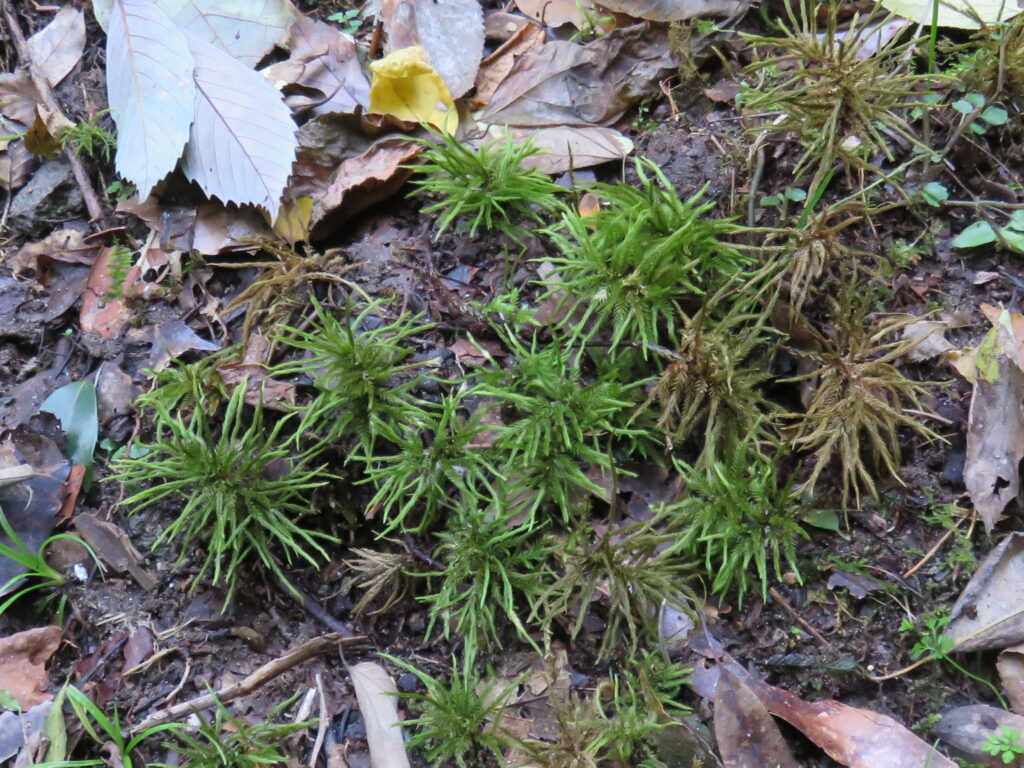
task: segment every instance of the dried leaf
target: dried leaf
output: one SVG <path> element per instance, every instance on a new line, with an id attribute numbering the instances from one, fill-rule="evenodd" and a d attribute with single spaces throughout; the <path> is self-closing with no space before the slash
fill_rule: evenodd
<path id="1" fill-rule="evenodd" d="M 0 186 L 9 191 L 17 189 L 23 185 L 29 178 L 35 158 L 26 147 L 23 139 L 0 142 Z M 0 126 L 0 130 L 7 130 L 3 125 L 10 125 L 5 122 Z"/>
<path id="2" fill-rule="evenodd" d="M 1024 412 L 1021 407 L 1024 397 L 1024 372 L 1020 364 L 1019 339 L 1015 337 L 1008 312 L 996 328 L 990 331 L 976 351 L 975 358 L 976 375 L 969 415 L 964 480 L 968 493 L 988 532 L 992 530 L 1006 505 L 1017 496 L 1019 485 L 1019 465 L 1024 453 Z"/>
<path id="3" fill-rule="evenodd" d="M 458 117 L 453 100 L 443 80 L 427 61 L 423 50 L 419 45 L 394 51 L 383 58 L 370 64 L 370 68 L 373 73 L 369 98 L 370 103 L 369 110 L 372 114 L 386 115 L 408 122 L 426 122 L 446 132 L 454 133 L 458 126 Z"/>
<path id="4" fill-rule="evenodd" d="M 725 768 L 747 768 L 751 766 L 774 766 L 778 768 L 799 768 L 792 756 L 778 727 L 765 707 L 751 688 L 725 665 L 716 687 L 714 713 L 714 728 L 720 754 Z"/>
<path id="5" fill-rule="evenodd" d="M 112 338 L 118 336 L 127 324 L 130 314 L 127 306 L 123 299 L 117 297 L 118 292 L 113 283 L 115 248 L 102 247 L 91 268 L 82 297 L 82 302 L 79 317 L 80 327 L 83 332 L 95 332 L 104 338 Z"/>
<path id="6" fill-rule="evenodd" d="M 388 39 L 388 51 L 392 52 L 416 46 L 422 47 L 428 63 L 442 78 L 452 98 L 459 98 L 473 87 L 484 46 L 484 32 L 483 13 L 479 0 L 447 0 L 440 2 L 433 0 L 382 0 L 380 17 Z"/>
<path id="7" fill-rule="evenodd" d="M 954 641 L 957 651 L 969 651 L 1008 648 L 1024 641 L 1024 533 L 1014 532 L 1001 541 L 983 560 L 951 610 L 951 620 L 944 633 Z"/>
<path id="8" fill-rule="evenodd" d="M 290 56 L 288 60 L 272 65 L 263 71 L 264 76 L 277 88 L 297 85 L 317 92 L 311 95 L 298 94 L 289 96 L 286 101 L 295 112 L 311 111 L 315 115 L 334 113 L 353 113 L 359 108 L 366 109 L 369 102 L 369 82 L 360 64 L 352 38 L 333 25 L 302 16 L 293 26 L 289 40 Z"/>
<path id="9" fill-rule="evenodd" d="M 543 45 L 546 37 L 546 32 L 540 25 L 527 23 L 522 26 L 504 43 L 482 61 L 476 79 L 474 101 L 482 105 L 486 105 L 499 85 L 507 76 L 515 64 L 516 60 L 529 50 Z"/>
<path id="10" fill-rule="evenodd" d="M 915 341 L 904 357 L 912 362 L 921 362 L 935 358 L 956 348 L 945 338 L 944 334 L 948 326 L 944 321 L 915 321 L 903 328 L 902 339 Z"/>
<path id="11" fill-rule="evenodd" d="M 311 231 L 313 238 L 320 239 L 334 230 L 354 214 L 389 197 L 408 180 L 413 171 L 404 166 L 423 151 L 423 145 L 402 139 L 384 138 L 375 143 L 360 155 L 345 161 L 339 166 L 327 189 L 314 197 Z"/>
<path id="12" fill-rule="evenodd" d="M 128 572 L 138 582 L 139 586 L 148 591 L 154 589 L 157 584 L 157 580 L 143 568 L 143 558 L 134 547 L 126 533 L 116 525 L 100 519 L 93 513 L 81 512 L 74 517 L 75 531 L 92 549 L 100 559 L 118 573 Z"/>
<path id="13" fill-rule="evenodd" d="M 9 711 L 0 714 L 0 762 L 4 762 L 15 756 L 27 743 L 43 731 L 48 714 L 53 710 L 53 703 L 48 701 L 20 713 Z"/>
<path id="14" fill-rule="evenodd" d="M 602 13 L 595 8 L 593 2 L 578 0 L 516 0 L 516 5 L 522 13 L 548 26 L 557 27 L 568 23 L 580 29 L 587 23 L 588 13 L 598 17 Z"/>
<path id="15" fill-rule="evenodd" d="M 60 645 L 62 630 L 56 626 L 47 626 L 23 631 L 0 639 L 0 689 L 14 697 L 24 711 L 53 698 L 48 691 L 49 682 L 45 667 L 46 663 Z"/>
<path id="16" fill-rule="evenodd" d="M 932 729 L 932 733 L 951 747 L 957 755 L 973 765 L 990 766 L 1002 766 L 1007 765 L 1001 759 L 985 752 L 982 748 L 991 734 L 1004 726 L 1019 733 L 1024 732 L 1024 717 L 988 705 L 969 705 L 955 708 L 945 713 L 937 725 Z"/>
<path id="17" fill-rule="evenodd" d="M 140 199 L 144 199 L 156 184 L 175 167 L 189 137 L 189 127 L 192 122 L 196 88 L 193 78 L 194 60 L 184 33 L 163 10 L 149 0 L 114 0 L 107 32 L 106 58 L 107 87 L 111 113 L 117 127 L 117 144 L 115 166 L 119 174 L 136 185 Z"/>
<path id="18" fill-rule="evenodd" d="M 34 468 L 34 476 L 20 483 L 0 488 L 0 507 L 14 531 L 28 549 L 36 552 L 51 535 L 62 503 L 71 465 L 65 458 L 59 447 L 50 439 L 34 432 L 23 425 L 15 428 L 7 439 L 0 443 L 0 467 L 12 467 L 28 463 Z M 11 593 L 17 577 L 25 572 L 25 567 L 8 558 L 0 558 L 0 595 Z M 10 546 L 10 542 L 3 536 L 0 541 Z"/>
<path id="19" fill-rule="evenodd" d="M 695 18 L 728 17 L 740 14 L 748 4 L 747 0 L 601 0 L 601 5 L 609 10 L 626 14 L 630 16 L 658 22 L 681 21 Z"/>
<path id="20" fill-rule="evenodd" d="M 282 193 L 287 184 L 297 145 L 295 124 L 279 93 L 261 75 L 212 45 L 189 34 L 187 42 L 195 63 L 194 76 L 195 82 L 194 119 L 182 162 L 182 170 L 189 179 L 196 181 L 207 195 L 228 202 L 261 206 L 270 212 L 270 221 L 276 219 Z"/>
<path id="21" fill-rule="evenodd" d="M 383 666 L 370 662 L 362 662 L 349 668 L 360 711 L 365 725 L 371 760 L 372 768 L 409 768 L 410 764 L 406 752 L 397 709 L 397 687 Z"/>
<path id="22" fill-rule="evenodd" d="M 150 354 L 149 367 L 154 371 L 159 372 L 168 366 L 171 360 L 176 358 L 188 351 L 196 350 L 201 351 L 216 351 L 220 349 L 219 345 L 201 338 L 183 321 L 178 320 L 156 326 L 153 330 L 152 347 Z"/>
<path id="23" fill-rule="evenodd" d="M 33 64 L 38 72 L 47 80 L 51 87 L 56 86 L 66 77 L 81 58 L 85 44 L 85 28 L 84 13 L 70 6 L 66 5 L 59 10 L 50 23 L 34 34 L 26 41 Z"/>
<path id="24" fill-rule="evenodd" d="M 1012 711 L 1024 716 L 1024 643 L 1003 650 L 998 657 L 997 668 L 1002 686 L 1010 703 Z"/>
<path id="25" fill-rule="evenodd" d="M 508 132 L 517 143 L 522 143 L 531 137 L 541 153 L 525 159 L 523 166 L 527 168 L 536 168 L 548 174 L 563 174 L 571 168 L 580 169 L 624 158 L 633 150 L 633 142 L 620 132 L 612 128 L 593 126 L 572 126 L 565 125 L 529 129 L 509 128 Z M 504 127 L 492 126 L 481 140 L 472 142 L 476 145 L 502 139 L 507 131 Z"/>
<path id="26" fill-rule="evenodd" d="M 664 33 L 655 33 L 644 23 L 614 31 L 584 46 L 567 41 L 552 41 L 528 51 L 516 61 L 510 73 L 495 91 L 482 118 L 491 123 L 525 126 L 607 124 L 615 121 L 633 104 L 655 89 L 658 82 L 675 70 L 675 64 Z"/>
<path id="27" fill-rule="evenodd" d="M 956 768 L 957 765 L 890 717 L 875 712 L 846 705 L 834 700 L 807 702 L 789 692 L 754 680 L 739 665 L 729 664 L 729 668 L 748 684 L 771 713 L 790 723 L 821 748 L 834 760 L 850 768 Z"/>

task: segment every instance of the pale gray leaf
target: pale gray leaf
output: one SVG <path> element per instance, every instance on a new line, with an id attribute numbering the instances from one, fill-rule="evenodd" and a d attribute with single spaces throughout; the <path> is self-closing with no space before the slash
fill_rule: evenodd
<path id="1" fill-rule="evenodd" d="M 112 116 L 117 126 L 117 147 L 115 166 L 119 174 L 136 185 L 141 200 L 145 198 L 156 184 L 173 169 L 188 139 L 195 98 L 195 86 L 192 79 L 193 61 L 185 36 L 164 11 L 149 0 L 115 0 L 109 21 L 106 52 L 108 97 Z"/>
<path id="2" fill-rule="evenodd" d="M 370 662 L 362 662 L 349 667 L 352 683 L 365 727 L 372 768 L 410 768 L 397 709 L 397 687 L 388 673 L 381 665 Z"/>
<path id="3" fill-rule="evenodd" d="M 250 67 L 254 67 L 276 44 L 284 41 L 298 15 L 287 0 L 157 0 L 157 2 L 180 27 L 235 57 Z"/>
<path id="4" fill-rule="evenodd" d="M 114 0 L 92 0 L 92 8 L 95 19 L 103 31 L 107 32 Z"/>
<path id="5" fill-rule="evenodd" d="M 624 13 L 634 17 L 660 22 L 681 21 L 698 18 L 734 16 L 747 6 L 746 0 L 612 0 L 602 1 L 601 5 L 609 10 Z"/>
<path id="6" fill-rule="evenodd" d="M 278 91 L 261 75 L 206 41 L 187 34 L 188 43 L 195 60 L 195 116 L 182 164 L 186 176 L 197 182 L 206 194 L 227 202 L 263 206 L 276 218 L 281 196 L 288 181 L 297 146 L 296 127 Z"/>
<path id="7" fill-rule="evenodd" d="M 440 2 L 433 0 L 382 0 L 381 17 L 388 40 L 388 50 L 392 51 L 416 45 L 422 46 L 429 62 L 445 82 L 452 98 L 459 98 L 474 85 L 484 46 L 484 30 L 483 13 L 479 0 L 447 0 Z"/>
<path id="8" fill-rule="evenodd" d="M 84 50 L 85 40 L 85 30 L 84 13 L 70 6 L 64 6 L 57 13 L 51 22 L 28 39 L 27 44 L 32 61 L 38 72 L 44 76 L 51 86 L 55 86 L 66 77 L 81 57 Z"/>

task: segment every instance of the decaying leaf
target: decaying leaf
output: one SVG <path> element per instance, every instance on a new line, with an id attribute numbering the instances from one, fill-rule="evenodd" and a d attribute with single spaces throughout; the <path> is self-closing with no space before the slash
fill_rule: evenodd
<path id="1" fill-rule="evenodd" d="M 976 375 L 969 416 L 964 480 L 968 493 L 988 532 L 992 530 L 1006 505 L 1017 496 L 1019 488 L 1019 465 L 1024 453 L 1024 374 L 1020 349 L 1021 338 L 1017 336 L 1010 313 L 1004 311 L 976 351 L 975 358 Z"/>
<path id="2" fill-rule="evenodd" d="M 496 89 L 482 118 L 491 123 L 525 126 L 610 124 L 655 87 L 656 83 L 673 72 L 675 65 L 664 35 L 650 29 L 646 23 L 616 30 L 586 45 L 556 40 L 531 49 L 517 59 L 508 76 Z"/>
<path id="3" fill-rule="evenodd" d="M 0 689 L 12 696 L 24 710 L 53 699 L 48 690 L 50 682 L 44 666 L 60 644 L 63 630 L 56 626 L 47 626 L 23 631 L 0 639 Z"/>
<path id="4" fill-rule="evenodd" d="M 630 16 L 658 22 L 681 21 L 696 18 L 723 17 L 733 16 L 742 12 L 749 4 L 748 0 L 601 0 L 601 5 L 609 10 L 626 14 Z"/>
<path id="5" fill-rule="evenodd" d="M 477 74 L 474 97 L 474 102 L 483 105 L 488 104 L 495 90 L 510 72 L 518 58 L 530 49 L 544 44 L 546 36 L 545 30 L 539 24 L 527 23 L 522 26 L 506 41 L 482 61 Z"/>
<path id="6" fill-rule="evenodd" d="M 730 669 L 748 684 L 769 712 L 794 726 L 821 748 L 834 760 L 850 768 L 956 768 L 956 764 L 890 717 L 875 712 L 846 705 L 834 700 L 808 702 L 787 691 L 754 680 L 736 664 L 729 664 Z"/>
<path id="7" fill-rule="evenodd" d="M 148 591 L 156 588 L 157 580 L 143 568 L 143 558 L 133 545 L 128 536 L 121 528 L 109 522 L 99 519 L 95 514 L 82 512 L 74 517 L 75 532 L 88 544 L 100 559 L 118 573 L 129 573 L 143 589 Z"/>
<path id="8" fill-rule="evenodd" d="M 998 657 L 997 668 L 1002 686 L 1013 711 L 1020 715 L 1024 715 L 1024 643 L 1004 649 Z"/>
<path id="9" fill-rule="evenodd" d="M 79 316 L 80 327 L 83 332 L 95 332 L 104 338 L 112 338 L 118 336 L 126 325 L 130 317 L 129 310 L 123 298 L 123 286 L 115 286 L 113 278 L 115 272 L 113 268 L 114 262 L 117 257 L 117 249 L 113 247 L 102 247 L 99 252 L 90 270 L 84 291 Z"/>
<path id="10" fill-rule="evenodd" d="M 5 762 L 19 753 L 27 743 L 42 733 L 49 715 L 53 709 L 53 702 L 48 701 L 22 712 L 5 711 L 0 716 L 0 762 Z"/>
<path id="11" fill-rule="evenodd" d="M 120 175 L 134 183 L 141 199 L 145 198 L 156 184 L 174 168 L 188 140 L 196 89 L 193 79 L 194 60 L 184 33 L 165 12 L 150 0 L 113 0 L 107 33 L 106 57 L 107 88 L 111 114 L 117 127 L 117 144 L 115 167 Z"/>
<path id="12" fill-rule="evenodd" d="M 152 331 L 152 348 L 150 353 L 149 366 L 153 371 L 159 372 L 168 366 L 172 360 L 189 351 L 216 351 L 220 349 L 219 345 L 201 338 L 184 321 L 176 320 L 156 326 Z"/>
<path id="13" fill-rule="evenodd" d="M 951 610 L 951 620 L 944 633 L 954 641 L 957 651 L 971 651 L 1008 648 L 1024 641 L 1024 533 L 1014 532 L 1001 541 L 983 560 Z"/>
<path id="14" fill-rule="evenodd" d="M 948 327 L 947 323 L 940 321 L 921 320 L 904 327 L 901 338 L 914 340 L 915 344 L 907 351 L 906 358 L 912 362 L 921 362 L 935 358 L 955 348 L 953 344 L 946 339 L 944 334 Z"/>
<path id="15" fill-rule="evenodd" d="M 302 86 L 300 92 L 287 96 L 286 103 L 297 112 L 311 112 L 315 115 L 334 113 L 352 113 L 361 107 L 366 110 L 369 100 L 369 82 L 358 59 L 354 42 L 336 26 L 302 16 L 293 26 L 289 40 L 290 56 L 288 60 L 272 65 L 263 71 L 263 75 L 276 87 Z"/>
<path id="16" fill-rule="evenodd" d="M 993 733 L 1004 727 L 1019 733 L 1024 733 L 1024 717 L 995 707 L 984 705 L 969 705 L 955 708 L 943 714 L 942 718 L 932 730 L 933 734 L 947 744 L 955 754 L 973 765 L 990 766 L 1003 766 L 1008 765 L 1000 757 L 986 753 L 982 747 Z"/>
<path id="17" fill-rule="evenodd" d="M 373 768 L 409 768 L 410 764 L 407 755 L 397 710 L 397 687 L 387 671 L 380 665 L 370 662 L 364 662 L 348 667 L 365 727 Z"/>
<path id="18" fill-rule="evenodd" d="M 633 150 L 633 142 L 620 132 L 612 128 L 596 126 L 572 126 L 564 125 L 529 129 L 523 128 L 508 128 L 508 132 L 516 143 L 522 143 L 531 138 L 541 153 L 527 158 L 522 165 L 528 168 L 536 168 L 548 174 L 563 174 L 571 168 L 580 169 L 624 158 Z M 505 127 L 491 126 L 482 138 L 472 142 L 476 145 L 503 140 L 506 131 Z"/>
<path id="19" fill-rule="evenodd" d="M 34 470 L 33 476 L 19 483 L 0 488 L 0 507 L 14 531 L 29 550 L 37 551 L 52 534 L 58 512 L 62 504 L 71 465 L 55 442 L 23 425 L 13 430 L 7 439 L 0 443 L 0 468 L 30 464 Z M 0 558 L 0 594 L 8 594 L 14 586 L 14 580 L 26 570 L 22 565 L 6 558 Z M 3 541 L 10 545 L 4 536 Z"/>
<path id="20" fill-rule="evenodd" d="M 226 202 L 253 204 L 265 208 L 270 214 L 271 221 L 276 218 L 282 194 L 290 176 L 297 146 L 296 127 L 278 91 L 261 75 L 218 48 L 190 35 L 187 39 L 189 49 L 195 60 L 194 78 L 195 88 L 194 119 L 182 162 L 182 169 L 188 178 L 198 183 L 206 194 Z"/>
<path id="21" fill-rule="evenodd" d="M 458 117 L 452 97 L 444 81 L 428 62 L 423 49 L 419 45 L 394 51 L 383 58 L 370 64 L 372 74 L 369 111 L 374 114 L 388 115 L 407 122 L 426 122 L 445 132 L 452 133 L 458 128 Z"/>
<path id="22" fill-rule="evenodd" d="M 586 0 L 516 0 L 516 5 L 522 13 L 548 26 L 557 27 L 567 23 L 579 28 L 583 27 L 587 21 L 587 13 L 597 17 L 602 12 L 594 8 L 594 3 Z"/>
<path id="23" fill-rule="evenodd" d="M 715 734 L 723 764 L 727 768 L 748 768 L 752 766 L 774 766 L 778 768 L 798 768 L 798 763 L 793 758 L 777 725 L 765 707 L 751 688 L 725 665 L 718 681 L 715 695 L 714 714 Z"/>
<path id="24" fill-rule="evenodd" d="M 389 52 L 418 46 L 423 49 L 426 59 L 443 80 L 452 98 L 459 98 L 473 87 L 484 46 L 484 30 L 483 13 L 479 0 L 447 0 L 440 2 L 433 0 L 382 0 L 380 17 L 387 35 Z"/>
<path id="25" fill-rule="evenodd" d="M 314 197 L 311 228 L 313 238 L 320 239 L 338 227 L 354 214 L 391 196 L 414 172 L 404 166 L 424 150 L 420 143 L 400 139 L 384 138 L 373 144 L 363 153 L 342 163 L 335 173 L 328 188 Z"/>
<path id="26" fill-rule="evenodd" d="M 47 81 L 51 86 L 55 86 L 67 76 L 81 57 L 85 47 L 85 27 L 84 14 L 76 8 L 66 5 L 59 10 L 50 23 L 26 40 L 30 56 L 36 69 Z"/>

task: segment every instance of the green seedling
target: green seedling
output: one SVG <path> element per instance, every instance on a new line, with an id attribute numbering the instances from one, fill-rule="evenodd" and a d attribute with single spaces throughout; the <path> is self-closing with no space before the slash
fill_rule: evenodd
<path id="1" fill-rule="evenodd" d="M 258 768 L 288 764 L 288 760 L 281 747 L 292 734 L 308 729 L 315 721 L 276 723 L 272 721 L 296 700 L 292 698 L 274 708 L 254 724 L 230 713 L 223 703 L 215 699 L 213 716 L 211 720 L 201 719 L 198 729 L 183 727 L 172 729 L 174 741 L 164 743 L 164 747 L 176 753 L 183 761 L 177 764 L 195 768 Z M 161 768 L 172 768 L 165 764 L 156 764 Z"/>
<path id="2" fill-rule="evenodd" d="M 521 638 L 532 643 L 527 627 L 519 617 L 535 610 L 547 574 L 544 565 L 553 548 L 547 538 L 526 527 L 516 525 L 510 516 L 495 509 L 480 509 L 465 504 L 451 516 L 446 530 L 437 534 L 440 544 L 433 556 L 444 566 L 442 572 L 418 574 L 437 588 L 418 599 L 430 606 L 429 638 L 435 625 L 441 623 L 445 637 L 459 636 L 471 651 L 486 645 L 501 645 L 501 627 L 505 620 L 514 628 Z"/>
<path id="3" fill-rule="evenodd" d="M 435 768 L 453 762 L 461 768 L 469 768 L 485 764 L 486 755 L 492 755 L 500 764 L 506 751 L 516 743 L 516 739 L 501 726 L 500 717 L 523 678 L 519 678 L 501 689 L 493 679 L 484 684 L 473 671 L 473 653 L 466 653 L 460 671 L 453 657 L 450 678 L 446 681 L 433 677 L 411 665 L 392 656 L 384 655 L 388 660 L 416 676 L 426 688 L 426 693 L 402 693 L 403 698 L 417 703 L 419 710 L 418 717 L 402 722 L 404 726 L 414 729 L 414 733 L 408 744 L 411 748 L 421 750 L 428 763 Z"/>
<path id="4" fill-rule="evenodd" d="M 981 748 L 985 753 L 999 758 L 1004 764 L 1008 765 L 1016 761 L 1024 755 L 1024 743 L 1020 732 L 1008 726 L 1000 726 L 997 730 L 990 733 Z"/>
<path id="5" fill-rule="evenodd" d="M 991 682 L 967 670 L 950 655 L 956 648 L 955 641 L 943 631 L 952 619 L 947 615 L 935 612 L 923 617 L 919 626 L 909 619 L 904 619 L 899 628 L 900 632 L 916 631 L 919 637 L 911 650 L 911 658 L 923 662 L 929 660 L 944 661 L 965 676 L 990 690 L 1003 708 L 1008 711 L 1009 706 L 997 687 Z"/>
<path id="6" fill-rule="evenodd" d="M 234 595 L 240 565 L 253 558 L 287 583 L 275 551 L 280 550 L 288 563 L 299 561 L 315 566 L 328 557 L 321 543 L 334 541 L 331 536 L 300 526 L 297 521 L 310 513 L 309 494 L 329 479 L 322 469 L 308 466 L 314 457 L 310 452 L 292 458 L 283 431 L 292 419 L 285 417 L 266 430 L 262 406 L 249 410 L 245 404 L 246 380 L 237 385 L 226 405 L 221 426 L 216 430 L 202 400 L 188 417 L 157 407 L 152 413 L 158 424 L 156 442 L 148 446 L 145 458 L 123 458 L 114 466 L 117 473 L 110 480 L 119 480 L 134 489 L 122 503 L 133 512 L 173 499 L 183 502 L 173 521 L 159 536 L 153 546 L 176 539 L 181 548 L 178 564 L 199 545 L 206 553 L 192 589 L 209 572 L 214 583 L 227 586 L 227 601 Z"/>
<path id="7" fill-rule="evenodd" d="M 84 155 L 95 159 L 101 156 L 105 162 L 110 162 L 112 153 L 116 146 L 116 139 L 112 134 L 99 125 L 99 120 L 110 111 L 106 109 L 96 113 L 92 120 L 80 122 L 62 133 L 60 137 L 60 142 L 62 150 L 69 147 L 78 155 Z"/>
<path id="8" fill-rule="evenodd" d="M 107 747 L 118 764 L 124 768 L 133 768 L 137 765 L 144 768 L 146 764 L 135 760 L 134 753 L 145 741 L 161 733 L 181 731 L 185 726 L 180 723 L 169 722 L 153 726 L 130 738 L 125 737 L 122 724 L 117 713 L 111 718 L 84 693 L 74 686 L 67 685 L 64 689 L 64 693 L 86 733 L 99 745 Z M 99 762 L 91 764 L 105 764 Z"/>
<path id="9" fill-rule="evenodd" d="M 440 197 L 439 201 L 421 209 L 424 214 L 438 213 L 436 237 L 457 222 L 467 223 L 470 236 L 475 236 L 480 228 L 502 232 L 518 242 L 528 231 L 522 223 L 543 224 L 544 216 L 558 208 L 560 188 L 541 170 L 524 168 L 524 162 L 541 153 L 530 140 L 517 144 L 509 133 L 502 141 L 493 141 L 475 149 L 465 146 L 449 134 L 430 130 L 434 137 L 434 142 L 425 142 L 424 164 L 409 167 L 424 175 L 411 183 L 419 187 L 414 194 L 427 194 Z"/>
<path id="10" fill-rule="evenodd" d="M 329 441 L 355 436 L 364 453 L 371 454 L 378 437 L 393 437 L 396 425 L 426 425 L 430 419 L 426 405 L 413 394 L 421 378 L 416 372 L 421 364 L 407 362 L 414 338 L 433 327 L 407 315 L 389 323 L 381 318 L 385 310 L 384 301 L 373 301 L 359 309 L 347 303 L 342 313 L 328 312 L 314 299 L 315 318 L 308 331 L 284 326 L 279 341 L 306 354 L 302 358 L 281 363 L 272 370 L 274 376 L 312 375 L 317 395 L 305 408 L 297 435 L 316 434 Z"/>
<path id="11" fill-rule="evenodd" d="M 98 569 L 102 570 L 102 566 L 94 551 L 79 537 L 69 534 L 57 534 L 46 539 L 36 552 L 31 550 L 11 525 L 5 514 L 0 509 L 0 528 L 7 540 L 0 542 L 0 556 L 18 564 L 25 572 L 10 578 L 0 589 L 0 595 L 6 596 L 0 604 L 0 615 L 5 614 L 10 607 L 31 593 L 48 590 L 53 590 L 42 599 L 44 604 L 54 599 L 58 600 L 55 620 L 57 624 L 62 624 L 68 596 L 59 591 L 67 582 L 66 576 L 48 563 L 45 558 L 45 550 L 56 541 L 71 541 L 82 546 L 93 559 Z"/>
<path id="12" fill-rule="evenodd" d="M 550 260 L 557 272 L 547 283 L 547 298 L 555 299 L 562 318 L 558 325 L 569 332 L 571 343 L 590 343 L 601 331 L 609 336 L 611 352 L 624 343 L 640 344 L 646 357 L 648 348 L 673 338 L 685 306 L 753 261 L 722 239 L 737 229 L 729 221 L 705 219 L 713 204 L 700 202 L 701 193 L 683 202 L 661 170 L 648 160 L 639 160 L 636 166 L 640 189 L 624 184 L 596 184 L 594 190 L 608 205 L 590 217 L 566 210 L 560 223 L 545 231 L 561 255 Z"/>
<path id="13" fill-rule="evenodd" d="M 706 571 L 711 592 L 724 595 L 735 589 L 740 605 L 750 587 L 758 584 L 762 598 L 766 598 L 771 575 L 781 580 L 783 564 L 797 574 L 796 545 L 800 538 L 808 538 L 799 521 L 802 510 L 796 502 L 790 485 L 780 478 L 778 464 L 763 453 L 755 436 L 734 443 L 721 460 L 717 460 L 705 469 L 698 469 L 677 460 L 676 465 L 685 482 L 685 496 L 663 508 L 659 516 L 668 522 L 668 532 L 676 537 L 674 552 Z"/>

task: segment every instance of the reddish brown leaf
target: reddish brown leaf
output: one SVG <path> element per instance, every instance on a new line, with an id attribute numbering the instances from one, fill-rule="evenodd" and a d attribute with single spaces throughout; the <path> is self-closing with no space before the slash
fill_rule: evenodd
<path id="1" fill-rule="evenodd" d="M 114 297 L 114 285 L 112 275 L 115 248 L 103 247 L 92 265 L 82 297 L 82 304 L 80 312 L 80 327 L 83 332 L 95 332 L 104 338 L 112 338 L 118 336 L 129 320 L 129 311 L 123 300 Z"/>
<path id="2" fill-rule="evenodd" d="M 1024 643 L 1005 649 L 1000 653 L 997 663 L 997 670 L 1002 684 L 1013 711 L 1020 715 L 1024 715 Z"/>
<path id="3" fill-rule="evenodd" d="M 527 23 L 519 28 L 508 40 L 482 61 L 476 79 L 476 88 L 473 100 L 482 105 L 487 105 L 496 89 L 507 76 L 515 64 L 516 60 L 529 50 L 544 45 L 546 34 L 543 28 L 537 24 Z"/>
<path id="4" fill-rule="evenodd" d="M 726 665 L 718 681 L 715 695 L 714 716 L 715 734 L 722 760 L 726 768 L 748 768 L 752 766 L 774 766 L 778 768 L 798 768 L 777 725 L 754 691 Z"/>
<path id="5" fill-rule="evenodd" d="M 0 689 L 8 693 L 16 699 L 24 710 L 53 699 L 48 691 L 49 681 L 44 665 L 60 645 L 62 630 L 56 626 L 48 626 L 28 630 L 0 639 Z"/>
<path id="6" fill-rule="evenodd" d="M 846 705 L 834 700 L 807 702 L 787 691 L 760 682 L 750 686 L 770 712 L 790 723 L 820 747 L 833 759 L 851 768 L 956 768 L 956 764 L 890 717 L 875 712 Z"/>
<path id="7" fill-rule="evenodd" d="M 318 240 L 333 231 L 352 215 L 392 195 L 412 175 L 412 170 L 402 167 L 422 152 L 424 147 L 415 142 L 399 139 L 383 139 L 375 143 L 363 153 L 342 163 L 336 172 L 328 189 L 314 199 L 314 205 L 311 228 L 311 237 Z"/>

